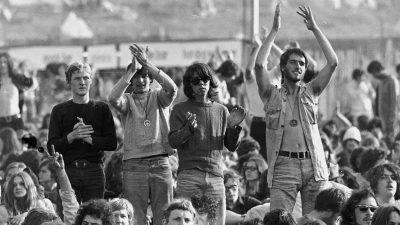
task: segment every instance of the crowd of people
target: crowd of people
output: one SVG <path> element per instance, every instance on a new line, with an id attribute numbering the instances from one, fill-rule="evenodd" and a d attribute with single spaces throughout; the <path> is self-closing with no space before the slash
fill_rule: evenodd
<path id="1" fill-rule="evenodd" d="M 281 26 L 280 4 L 277 4 L 271 30 L 263 39 L 255 37 L 246 67 L 242 68 L 229 56 L 215 56 L 207 63 L 197 62 L 187 67 L 181 75 L 157 67 L 147 57 L 148 49 L 135 43 L 129 46 L 132 58 L 125 72 L 109 91 L 106 101 L 93 97 L 94 72 L 89 64 L 81 61 L 59 66 L 65 76 L 65 84 L 58 85 L 68 91 L 40 120 L 27 114 L 39 115 L 37 106 L 28 110 L 20 105 L 35 103 L 20 97 L 37 83 L 28 70 L 13 65 L 13 59 L 6 53 L 0 53 L 0 173 L 2 180 L 0 188 L 0 225 L 41 225 L 48 224 L 85 225 L 89 224 L 158 225 L 256 224 L 271 225 L 317 224 L 340 225 L 375 225 L 400 224 L 400 135 L 398 128 L 398 81 L 385 70 L 381 62 L 373 60 L 365 70 L 378 81 L 374 85 L 365 77 L 363 69 L 355 68 L 348 89 L 346 102 L 336 109 L 331 119 L 320 120 L 318 110 L 319 98 L 331 80 L 339 63 L 334 49 L 317 24 L 310 7 L 300 6 L 297 12 L 318 43 L 327 62 L 322 67 L 294 41 L 282 49 L 273 42 Z"/>

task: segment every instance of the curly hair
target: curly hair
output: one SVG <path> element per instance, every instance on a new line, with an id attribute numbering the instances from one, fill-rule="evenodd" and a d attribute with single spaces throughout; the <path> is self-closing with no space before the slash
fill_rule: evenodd
<path id="1" fill-rule="evenodd" d="M 25 219 L 21 225 L 42 225 L 42 224 L 47 222 L 51 222 L 51 224 L 62 224 L 60 217 L 53 212 L 42 208 L 34 208 L 29 211 Z"/>
<path id="2" fill-rule="evenodd" d="M 387 163 L 375 167 L 371 169 L 371 170 L 367 172 L 367 179 L 370 183 L 371 188 L 376 195 L 378 183 L 382 176 L 383 176 L 384 172 L 385 169 L 391 172 L 395 175 L 396 179 L 397 186 L 394 198 L 396 200 L 400 199 L 400 187 L 399 183 L 400 179 L 400 168 L 396 165 L 391 163 Z"/>
<path id="3" fill-rule="evenodd" d="M 200 77 L 201 79 L 208 78 L 210 79 L 210 89 L 208 93 L 208 97 L 211 98 L 211 89 L 213 88 L 217 88 L 218 86 L 213 78 L 215 76 L 213 71 L 212 70 L 207 64 L 203 63 L 195 63 L 190 66 L 189 66 L 185 72 L 183 77 L 184 93 L 189 99 L 194 99 L 193 90 L 191 86 L 191 79 L 196 75 Z"/>
<path id="4" fill-rule="evenodd" d="M 128 214 L 129 221 L 133 222 L 134 214 L 134 210 L 132 205 L 127 199 L 121 198 L 115 198 L 110 201 L 111 210 L 112 212 L 122 210 L 126 210 Z"/>
<path id="5" fill-rule="evenodd" d="M 196 211 L 190 201 L 186 199 L 177 199 L 170 203 L 165 211 L 164 212 L 163 219 L 167 224 L 169 221 L 169 217 L 172 211 L 177 210 L 187 211 L 191 213 L 193 216 L 193 220 L 195 220 L 197 215 Z"/>
<path id="6" fill-rule="evenodd" d="M 383 124 L 382 119 L 378 117 L 375 117 L 373 118 L 368 122 L 367 126 L 367 130 L 371 132 L 374 128 L 378 128 L 383 129 Z"/>
<path id="7" fill-rule="evenodd" d="M 230 60 L 227 60 L 223 62 L 217 70 L 216 72 L 221 74 L 222 77 L 228 78 L 236 76 L 240 72 L 240 68 L 239 67 L 234 61 Z"/>
<path id="8" fill-rule="evenodd" d="M 11 177 L 6 187 L 5 200 L 5 205 L 7 210 L 10 215 L 18 215 L 22 213 L 27 212 L 36 206 L 37 201 L 39 198 L 36 187 L 32 179 L 28 173 L 21 171 L 11 176 Z M 26 195 L 21 199 L 17 199 L 14 195 L 14 186 L 13 182 L 16 177 L 20 177 L 24 183 L 24 187 L 26 190 Z"/>
<path id="9" fill-rule="evenodd" d="M 359 170 L 361 174 L 365 174 L 368 170 L 374 167 L 380 161 L 384 160 L 386 158 L 386 154 L 387 155 L 385 150 L 381 148 L 377 148 L 373 149 L 367 149 L 361 156 L 361 161 Z"/>
<path id="10" fill-rule="evenodd" d="M 112 223 L 112 214 L 111 207 L 107 202 L 106 200 L 102 199 L 92 199 L 82 204 L 77 213 L 77 214 L 74 225 L 81 225 L 85 216 L 88 215 L 92 216 L 92 217 L 101 219 L 103 225 L 111 225 Z"/>
<path id="11" fill-rule="evenodd" d="M 283 209 L 276 209 L 267 213 L 263 219 L 264 225 L 295 225 L 297 224 L 294 219 L 292 215 L 290 213 Z"/>
<path id="12" fill-rule="evenodd" d="M 391 213 L 395 212 L 396 213 L 400 216 L 400 209 L 397 207 L 393 205 L 389 205 L 391 206 L 383 206 L 379 207 L 375 213 L 373 214 L 371 225 L 387 225 L 389 224 L 389 220 Z"/>
<path id="13" fill-rule="evenodd" d="M 342 224 L 344 225 L 348 225 L 355 224 L 355 206 L 357 205 L 363 200 L 371 197 L 375 199 L 375 195 L 370 191 L 366 189 L 360 191 L 354 192 L 351 196 L 347 201 L 344 207 L 341 212 L 342 220 Z"/>

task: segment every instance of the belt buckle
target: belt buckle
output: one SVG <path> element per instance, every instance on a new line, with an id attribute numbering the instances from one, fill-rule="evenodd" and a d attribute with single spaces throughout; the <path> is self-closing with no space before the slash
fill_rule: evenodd
<path id="1" fill-rule="evenodd" d="M 75 161 L 74 164 L 76 168 L 85 168 L 87 165 L 88 164 L 84 161 Z"/>

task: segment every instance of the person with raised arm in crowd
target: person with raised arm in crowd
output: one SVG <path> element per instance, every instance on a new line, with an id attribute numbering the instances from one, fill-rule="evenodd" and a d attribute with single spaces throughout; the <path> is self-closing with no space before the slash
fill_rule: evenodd
<path id="1" fill-rule="evenodd" d="M 154 66 L 147 58 L 147 50 L 136 44 L 130 46 L 130 50 L 133 56 L 132 62 L 128 67 L 127 73 L 121 78 L 111 91 L 109 98 L 110 104 L 120 112 L 124 126 L 124 133 L 123 177 L 123 195 L 133 204 L 135 217 L 138 224 L 146 224 L 146 216 L 149 198 L 154 216 L 153 221 L 155 225 L 162 225 L 162 212 L 173 198 L 173 182 L 171 169 L 168 157 L 173 151 L 168 142 L 169 124 L 169 116 L 170 106 L 177 94 L 177 87 L 171 78 L 161 70 Z M 150 89 L 150 84 L 154 79 L 161 85 L 161 89 Z M 133 85 L 133 93 L 124 93 L 129 85 Z"/>
<path id="2" fill-rule="evenodd" d="M 269 82 L 266 61 L 280 26 L 280 8 L 279 3 L 276 8 L 273 26 L 257 55 L 255 68 L 258 87 L 260 96 L 264 103 L 264 109 L 266 114 L 267 156 L 269 168 L 268 173 L 268 183 L 271 190 L 271 210 L 282 208 L 292 212 L 298 192 L 301 192 L 303 216 L 313 209 L 316 196 L 324 187 L 329 178 L 329 172 L 318 127 L 318 103 L 319 97 L 330 81 L 338 63 L 338 59 L 331 45 L 314 20 L 310 7 L 300 6 L 298 13 L 303 19 L 308 30 L 312 31 L 320 46 L 328 62 L 313 80 L 306 84 L 303 81 L 308 62 L 304 51 L 298 48 L 288 49 L 280 58 L 280 68 L 282 75 L 282 86 L 278 87 Z"/>
<path id="3" fill-rule="evenodd" d="M 211 101 L 210 97 L 210 88 L 216 87 L 213 77 L 215 76 L 211 69 L 207 64 L 201 63 L 195 63 L 188 67 L 183 78 L 184 92 L 189 99 L 174 106 L 170 119 L 171 130 L 169 134 L 169 142 L 171 146 L 178 149 L 179 162 L 176 195 L 180 197 L 190 198 L 194 194 L 203 194 L 207 196 L 213 197 L 221 201 L 217 214 L 217 224 L 221 225 L 225 224 L 226 203 L 225 198 L 225 190 L 222 167 L 222 153 L 224 146 L 230 151 L 235 151 L 240 143 L 239 135 L 242 129 L 239 125 L 244 119 L 246 115 L 246 111 L 241 107 L 234 107 L 230 114 L 226 107 L 216 102 Z"/>
<path id="4" fill-rule="evenodd" d="M 0 114 L 0 128 L 9 127 L 13 128 L 16 131 L 24 128 L 24 126 L 19 105 L 19 91 L 27 89 L 33 85 L 33 79 L 22 74 L 20 74 L 14 69 L 13 62 L 10 56 L 7 52 L 2 52 L 0 55 Z"/>
<path id="5" fill-rule="evenodd" d="M 113 118 L 109 106 L 103 102 L 90 99 L 89 92 L 92 82 L 92 71 L 89 65 L 85 63 L 73 62 L 66 70 L 66 80 L 71 89 L 72 95 L 72 99 L 57 105 L 52 109 L 49 130 L 49 134 L 47 146 L 49 150 L 51 145 L 55 146 L 56 151 L 64 156 L 66 171 L 79 202 L 85 202 L 90 199 L 99 198 L 103 198 L 105 187 L 105 177 L 103 169 L 103 165 L 104 151 L 114 151 L 117 146 L 117 141 Z"/>

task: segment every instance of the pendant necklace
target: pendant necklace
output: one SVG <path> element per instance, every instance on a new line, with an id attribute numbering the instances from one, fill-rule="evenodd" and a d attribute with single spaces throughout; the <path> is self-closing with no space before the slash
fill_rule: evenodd
<path id="1" fill-rule="evenodd" d="M 145 119 L 143 123 L 144 126 L 146 127 L 150 127 L 151 125 L 151 121 L 147 118 L 148 114 L 148 106 L 150 95 L 150 93 L 148 93 L 146 105 L 144 106 L 143 106 L 141 101 L 139 97 L 138 100 L 140 105 L 143 109 L 145 115 Z"/>
<path id="2" fill-rule="evenodd" d="M 289 125 L 292 127 L 296 127 L 298 124 L 298 122 L 295 118 L 294 120 L 294 115 L 296 107 L 296 103 L 298 100 L 298 93 L 297 91 L 293 105 L 293 109 L 290 102 L 290 100 L 288 97 L 288 103 L 292 113 L 292 118 L 289 122 Z"/>

